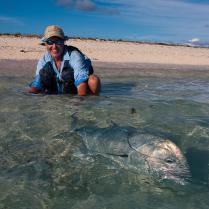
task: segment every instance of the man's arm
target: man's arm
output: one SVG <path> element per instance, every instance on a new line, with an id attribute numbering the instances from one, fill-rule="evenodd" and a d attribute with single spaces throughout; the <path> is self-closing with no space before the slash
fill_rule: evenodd
<path id="1" fill-rule="evenodd" d="M 41 78 L 39 74 L 40 70 L 42 69 L 46 62 L 45 59 L 45 54 L 44 57 L 41 58 L 38 62 L 36 70 L 36 74 L 34 79 L 29 86 L 26 91 L 29 93 L 36 93 L 34 94 L 44 93 L 44 89 L 42 85 L 41 84 Z"/>
<path id="2" fill-rule="evenodd" d="M 87 95 L 89 92 L 88 86 L 89 68 L 90 64 L 91 66 L 91 61 L 81 53 L 80 52 L 75 50 L 76 51 L 71 52 L 71 65 L 74 70 L 74 73 L 75 85 L 77 88 L 78 95 L 81 96 Z"/>

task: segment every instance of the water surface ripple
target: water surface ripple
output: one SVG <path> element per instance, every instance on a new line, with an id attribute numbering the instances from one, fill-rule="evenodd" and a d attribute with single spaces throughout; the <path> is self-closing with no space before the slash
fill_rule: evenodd
<path id="1" fill-rule="evenodd" d="M 158 208 L 162 209 L 173 208 L 205 209 L 209 207 L 209 116 L 209 84 L 208 79 L 200 78 L 163 78 L 143 77 L 137 78 L 130 76 L 123 79 L 104 79 L 101 97 L 82 97 L 66 95 L 30 95 L 23 92 L 26 79 L 22 78 L 0 77 L 0 92 L 1 96 L 0 109 L 0 208 L 14 209 L 39 209 L 44 208 L 57 209 L 68 208 L 77 209 L 82 208 L 91 209 L 106 208 L 111 209 L 144 208 Z M 100 128 L 107 127 L 111 122 L 122 127 L 131 127 L 158 136 L 169 139 L 177 144 L 187 158 L 192 176 L 191 182 L 186 185 L 177 185 L 173 183 L 156 181 L 148 176 L 140 176 L 118 165 L 110 159 L 102 155 L 96 154 L 90 154 L 81 137 L 73 131 L 77 128 L 93 125 Z"/>

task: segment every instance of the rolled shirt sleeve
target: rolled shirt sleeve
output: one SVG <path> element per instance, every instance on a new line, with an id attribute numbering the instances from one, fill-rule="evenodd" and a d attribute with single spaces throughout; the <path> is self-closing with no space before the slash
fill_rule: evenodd
<path id="1" fill-rule="evenodd" d="M 39 90 L 44 90 L 43 86 L 41 84 L 41 80 L 40 75 L 36 75 L 33 81 L 31 82 L 30 87 L 34 87 L 38 89 Z"/>
<path id="2" fill-rule="evenodd" d="M 45 57 L 49 54 L 45 54 L 44 57 L 41 58 L 38 62 L 36 70 L 36 76 L 39 75 L 40 70 L 43 68 L 46 63 L 46 58 Z"/>
<path id="3" fill-rule="evenodd" d="M 42 57 L 38 62 L 36 70 L 36 72 L 34 80 L 31 82 L 30 87 L 35 87 L 39 90 L 44 90 L 44 89 L 41 83 L 41 78 L 39 74 L 40 70 L 42 69 L 46 62 L 45 59 L 45 57 Z"/>
<path id="4" fill-rule="evenodd" d="M 78 51 L 77 50 L 73 50 L 71 54 L 71 65 L 74 70 L 74 75 L 75 85 L 76 87 L 80 85 L 82 83 L 87 81 L 89 76 L 89 67 L 91 66 L 91 62 L 89 58 L 88 58 L 84 55 Z"/>

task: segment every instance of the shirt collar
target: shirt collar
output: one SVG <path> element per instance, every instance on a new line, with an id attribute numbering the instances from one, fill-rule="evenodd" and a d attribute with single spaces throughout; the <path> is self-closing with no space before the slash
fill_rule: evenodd
<path id="1" fill-rule="evenodd" d="M 70 58 L 67 47 L 65 44 L 64 53 L 63 60 L 65 61 L 66 60 L 70 60 Z"/>

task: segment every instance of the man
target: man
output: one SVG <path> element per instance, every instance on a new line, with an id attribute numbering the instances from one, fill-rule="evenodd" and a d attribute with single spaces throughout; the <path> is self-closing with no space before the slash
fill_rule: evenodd
<path id="1" fill-rule="evenodd" d="M 39 61 L 37 65 L 36 75 L 28 91 L 30 93 L 65 93 L 78 94 L 79 96 L 83 96 L 89 94 L 95 95 L 99 95 L 100 89 L 100 80 L 97 76 L 93 74 L 93 70 L 90 59 L 85 56 L 80 50 L 72 46 L 65 45 L 65 41 L 67 38 L 64 34 L 63 29 L 57 26 L 53 25 L 46 27 L 43 39 L 41 45 L 45 45 L 47 51 L 44 55 Z"/>

